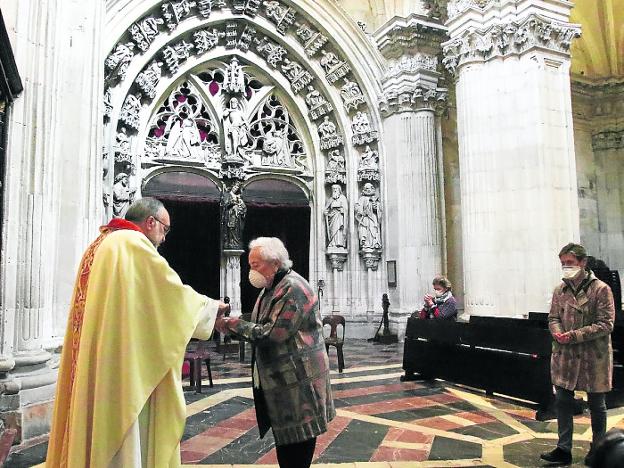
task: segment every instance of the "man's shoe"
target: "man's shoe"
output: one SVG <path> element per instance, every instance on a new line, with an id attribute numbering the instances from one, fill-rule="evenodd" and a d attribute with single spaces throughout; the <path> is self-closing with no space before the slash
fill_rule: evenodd
<path id="1" fill-rule="evenodd" d="M 594 462 L 595 452 L 593 446 L 593 444 L 590 444 L 590 449 L 586 456 L 584 460 L 584 464 L 589 467 L 593 467 L 594 466 Z"/>
<path id="2" fill-rule="evenodd" d="M 558 447 L 553 450 L 549 452 L 541 454 L 540 458 L 552 464 L 566 465 L 572 463 L 572 457 L 571 453 L 564 450 Z"/>

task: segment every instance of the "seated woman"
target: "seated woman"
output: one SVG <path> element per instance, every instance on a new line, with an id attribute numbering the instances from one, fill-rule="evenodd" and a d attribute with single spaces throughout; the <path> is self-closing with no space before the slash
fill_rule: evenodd
<path id="1" fill-rule="evenodd" d="M 424 308 L 417 313 L 420 319 L 438 319 L 457 320 L 457 303 L 451 292 L 451 283 L 445 276 L 435 276 L 432 282 L 434 291 L 433 294 L 425 293 L 424 300 Z"/>

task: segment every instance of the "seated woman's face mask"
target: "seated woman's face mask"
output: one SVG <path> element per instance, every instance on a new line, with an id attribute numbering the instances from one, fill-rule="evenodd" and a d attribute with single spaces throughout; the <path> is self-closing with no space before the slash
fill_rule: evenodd
<path id="1" fill-rule="evenodd" d="M 268 284 L 267 280 L 261 273 L 256 270 L 251 269 L 249 273 L 249 281 L 252 286 L 259 289 L 266 288 Z"/>

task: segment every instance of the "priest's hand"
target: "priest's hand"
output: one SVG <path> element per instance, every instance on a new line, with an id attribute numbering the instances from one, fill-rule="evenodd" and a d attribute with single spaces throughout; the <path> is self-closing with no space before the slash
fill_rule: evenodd
<path id="1" fill-rule="evenodd" d="M 568 344 L 571 340 L 571 335 L 567 332 L 563 333 L 553 333 L 553 336 L 558 343 L 563 344 Z"/>
<path id="2" fill-rule="evenodd" d="M 219 302 L 217 316 L 218 317 L 228 316 L 230 312 L 231 308 L 229 303 Z"/>

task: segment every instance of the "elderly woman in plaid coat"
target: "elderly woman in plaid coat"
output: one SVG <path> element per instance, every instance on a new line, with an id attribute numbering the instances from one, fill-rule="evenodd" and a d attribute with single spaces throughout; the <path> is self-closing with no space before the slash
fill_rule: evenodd
<path id="1" fill-rule="evenodd" d="M 551 360 L 551 380 L 556 389 L 556 402 L 559 440 L 556 448 L 552 451 L 541 455 L 541 458 L 552 463 L 565 464 L 571 463 L 574 402 L 574 390 L 587 391 L 590 411 L 593 441 L 592 447 L 585 460 L 586 465 L 592 466 L 594 444 L 606 433 L 606 415 L 605 394 L 611 390 L 613 365 L 613 355 L 610 335 L 613 329 L 615 310 L 613 296 L 609 286 L 596 278 L 592 271 L 586 269 L 587 253 L 582 245 L 571 243 L 563 247 L 559 255 L 563 272 L 563 282 L 554 289 L 549 317 L 549 328 L 554 339 Z"/>
<path id="2" fill-rule="evenodd" d="M 225 317 L 218 320 L 215 326 L 220 332 L 233 334 L 252 343 L 254 350 L 252 359 L 254 400 L 260 435 L 264 436 L 270 427 L 273 431 L 279 465 L 283 468 L 305 468 L 311 465 L 317 436 L 327 431 L 328 424 L 335 416 L 329 377 L 329 362 L 325 347 L 317 297 L 307 281 L 291 269 L 292 263 L 283 244 L 278 238 L 261 238 L 251 241 L 249 257 L 250 273 L 249 279 L 252 285 L 262 289 L 249 322 L 235 318 Z"/>

